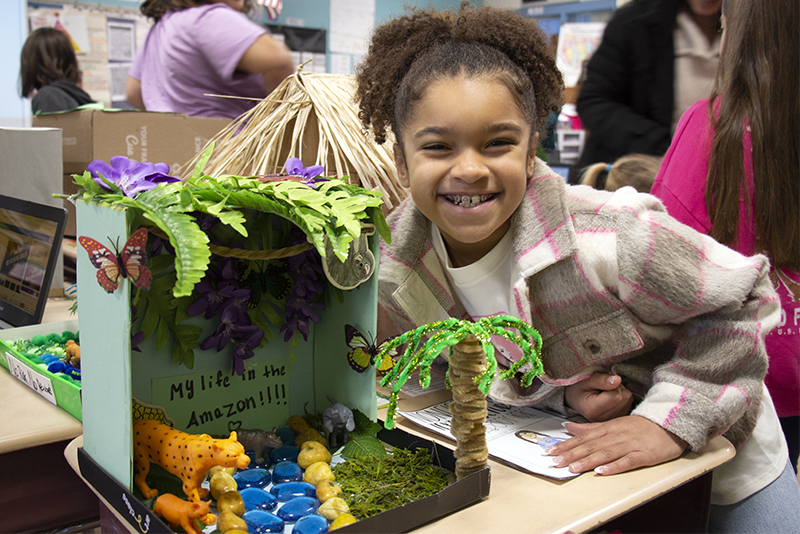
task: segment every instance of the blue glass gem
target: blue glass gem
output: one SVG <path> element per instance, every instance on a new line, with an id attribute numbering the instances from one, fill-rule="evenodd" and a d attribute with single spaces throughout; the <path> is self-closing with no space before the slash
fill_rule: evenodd
<path id="1" fill-rule="evenodd" d="M 329 528 L 327 520 L 323 517 L 316 514 L 308 515 L 301 518 L 296 522 L 292 530 L 293 534 L 321 534 L 327 532 Z"/>
<path id="2" fill-rule="evenodd" d="M 237 488 L 240 490 L 251 487 L 262 488 L 268 485 L 271 481 L 271 477 L 269 471 L 265 469 L 248 469 L 246 470 L 237 472 L 232 476 L 237 483 Z"/>
<path id="3" fill-rule="evenodd" d="M 256 510 L 273 511 L 278 505 L 278 501 L 275 495 L 263 489 L 254 487 L 246 488 L 239 491 L 245 506 L 245 510 Z"/>
<path id="4" fill-rule="evenodd" d="M 284 503 L 276 513 L 276 515 L 288 523 L 296 521 L 305 516 L 316 513 L 320 504 L 316 498 L 306 497 L 298 497 Z"/>
<path id="5" fill-rule="evenodd" d="M 255 455 L 254 451 L 244 451 L 250 459 L 250 463 L 247 469 L 252 469 L 257 468 L 266 469 L 271 465 L 271 461 L 268 454 L 264 454 L 263 462 L 260 463 L 256 462 Z"/>
<path id="6" fill-rule="evenodd" d="M 278 484 L 288 482 L 295 482 L 303 480 L 303 469 L 296 463 L 287 461 L 283 461 L 274 466 L 272 473 L 272 478 L 273 484 Z"/>
<path id="7" fill-rule="evenodd" d="M 247 525 L 249 532 L 256 534 L 279 533 L 284 531 L 285 525 L 283 520 L 271 513 L 261 510 L 252 510 L 244 513 L 242 517 Z"/>
<path id="8" fill-rule="evenodd" d="M 293 443 L 296 437 L 294 431 L 287 427 L 281 427 L 275 429 L 275 435 L 280 438 L 283 444 L 288 445 Z"/>
<path id="9" fill-rule="evenodd" d="M 291 445 L 283 445 L 283 446 L 274 448 L 270 450 L 270 455 L 271 461 L 275 464 L 285 461 L 289 461 L 296 462 L 300 451 L 299 448 Z"/>
<path id="10" fill-rule="evenodd" d="M 287 482 L 272 486 L 269 491 L 276 496 L 279 501 L 285 502 L 298 497 L 314 497 L 316 494 L 316 489 L 314 485 L 306 482 Z"/>

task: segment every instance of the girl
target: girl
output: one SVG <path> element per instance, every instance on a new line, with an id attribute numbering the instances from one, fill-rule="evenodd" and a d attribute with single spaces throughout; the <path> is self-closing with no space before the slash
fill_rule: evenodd
<path id="1" fill-rule="evenodd" d="M 95 101 L 81 87 L 81 74 L 73 46 L 68 36 L 62 31 L 49 27 L 37 29 L 30 34 L 22 48 L 20 61 L 21 95 L 28 98 L 32 95 L 31 106 L 33 114 L 41 112 L 54 112 L 70 110 Z"/>
<path id="2" fill-rule="evenodd" d="M 150 111 L 180 112 L 192 116 L 228 118 L 233 119 L 255 106 L 258 100 L 265 98 L 284 78 L 294 72 L 294 64 L 288 48 L 271 37 L 265 28 L 248 19 L 242 12 L 249 12 L 254 6 L 253 0 L 145 0 L 140 9 L 143 14 L 155 21 L 131 68 L 126 86 L 126 97 L 132 106 Z M 238 96 L 244 98 L 223 98 L 208 95 Z"/>
<path id="3" fill-rule="evenodd" d="M 592 165 L 583 172 L 580 183 L 584 185 L 588 185 L 601 190 L 614 191 L 624 186 L 633 186 L 638 192 L 649 193 L 659 169 L 662 158 L 643 154 L 631 154 L 620 158 L 612 164 L 599 163 Z"/>
<path id="4" fill-rule="evenodd" d="M 796 468 L 800 451 L 800 181 L 797 174 L 800 157 L 800 92 L 796 89 L 800 75 L 800 43 L 794 34 L 800 23 L 800 3 L 790 0 L 739 0 L 723 4 L 724 33 L 718 82 L 711 98 L 699 101 L 684 115 L 653 189 L 673 217 L 744 254 L 761 251 L 769 257 L 773 268 L 771 276 L 783 308 L 783 323 L 765 338 L 770 360 L 766 383 L 775 404 L 789 446 L 791 465 Z"/>
<path id="5" fill-rule="evenodd" d="M 502 403 L 543 405 L 601 420 L 624 415 L 607 423 L 568 426 L 576 437 L 547 449 L 559 453 L 553 464 L 608 475 L 677 458 L 686 448 L 698 450 L 714 435 L 725 434 L 742 454 L 714 474 L 714 502 L 732 502 L 771 488 L 778 510 L 760 511 L 764 530 L 797 524 L 800 493 L 792 476 L 789 489 L 772 484 L 785 468 L 785 441 L 775 442 L 776 413 L 762 383 L 768 365 L 762 336 L 779 321 L 777 298 L 768 279 L 768 261 L 764 256 L 744 257 L 668 217 L 656 199 L 627 188 L 612 193 L 568 184 L 535 156 L 538 129 L 551 109 L 559 109 L 563 90 L 562 77 L 536 23 L 509 11 L 464 6 L 458 13 L 417 10 L 376 29 L 367 55 L 357 74 L 361 121 L 383 143 L 389 127 L 394 132 L 397 173 L 412 195 L 391 214 L 392 244 L 383 243 L 379 280 L 381 335 L 389 334 L 385 318 L 401 331 L 437 320 L 511 314 L 526 320 L 542 333 L 545 378 L 526 389 L 517 381 L 495 381 L 490 394 Z M 633 400 L 639 403 L 626 417 Z"/>

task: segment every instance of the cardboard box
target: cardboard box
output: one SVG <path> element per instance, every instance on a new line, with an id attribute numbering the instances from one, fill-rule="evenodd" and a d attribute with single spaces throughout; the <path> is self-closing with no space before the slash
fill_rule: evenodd
<path id="1" fill-rule="evenodd" d="M 61 335 L 64 331 L 78 332 L 78 320 L 67 321 L 0 330 L 0 364 L 7 368 L 12 375 L 53 404 L 57 405 L 78 419 L 82 420 L 81 399 L 81 387 L 74 382 L 66 379 L 60 375 L 49 372 L 45 366 L 37 362 L 34 356 L 21 353 L 13 348 L 14 343 L 21 339 L 31 339 L 37 335 L 47 335 L 53 333 Z"/>
<path id="2" fill-rule="evenodd" d="M 431 496 L 376 515 L 341 528 L 342 533 L 386 534 L 406 532 L 487 498 L 490 490 L 490 469 L 488 466 L 460 480 Z M 89 456 L 83 448 L 78 448 L 78 461 L 81 474 L 129 524 L 135 532 L 171 532 L 168 526 L 141 502 L 126 488 L 122 486 Z M 456 468 L 453 451 L 426 439 L 411 435 L 399 429 L 381 431 L 377 438 L 394 447 L 410 449 L 425 448 L 432 452 L 431 456 L 439 461 L 441 466 L 452 471 Z"/>
<path id="3" fill-rule="evenodd" d="M 225 119 L 190 117 L 177 113 L 163 113 L 132 110 L 110 110 L 85 109 L 61 113 L 41 114 L 33 117 L 33 126 L 38 127 L 60 128 L 62 132 L 63 184 L 63 194 L 71 194 L 77 191 L 71 176 L 85 172 L 89 163 L 95 160 L 109 161 L 112 156 L 124 156 L 136 161 L 169 164 L 171 174 L 178 175 L 181 167 L 201 151 L 209 140 L 232 121 Z M 66 235 L 75 237 L 75 208 L 70 202 L 64 202 L 65 207 L 71 212 Z"/>

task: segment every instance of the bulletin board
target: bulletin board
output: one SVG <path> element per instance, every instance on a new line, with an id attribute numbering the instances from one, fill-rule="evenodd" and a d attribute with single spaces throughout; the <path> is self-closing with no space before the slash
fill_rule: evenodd
<path id="1" fill-rule="evenodd" d="M 127 74 L 138 48 L 144 41 L 152 23 L 136 9 L 130 8 L 73 2 L 63 3 L 28 1 L 28 19 L 29 31 L 48 26 L 65 31 L 72 41 L 82 74 L 83 88 L 95 100 L 103 103 L 105 107 L 126 108 L 125 85 Z"/>

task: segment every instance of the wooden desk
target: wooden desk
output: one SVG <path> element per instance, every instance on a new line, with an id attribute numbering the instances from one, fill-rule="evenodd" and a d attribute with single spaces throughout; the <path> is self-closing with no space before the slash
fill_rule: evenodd
<path id="1" fill-rule="evenodd" d="M 4 368 L 0 368 L 0 404 L 3 414 L 0 418 L 0 472 L 5 483 L 4 491 L 0 493 L 0 532 L 41 532 L 99 517 L 99 503 L 87 486 L 75 474 L 63 457 L 64 448 L 77 436 L 82 434 L 82 423 L 64 410 L 50 403 L 16 379 Z M 72 302 L 61 299 L 48 304 L 45 315 L 49 322 L 69 319 L 68 309 Z"/>
<path id="2" fill-rule="evenodd" d="M 561 481 L 520 471 L 490 459 L 491 473 L 491 491 L 487 500 L 423 526 L 415 531 L 439 534 L 471 532 L 577 533 L 618 529 L 624 532 L 705 532 L 710 494 L 711 470 L 733 458 L 736 450 L 724 437 L 713 438 L 700 453 L 688 453 L 677 459 L 660 465 L 617 475 L 604 477 L 590 472 L 569 480 Z M 410 411 L 423 408 L 447 399 L 450 393 L 445 390 L 401 400 L 399 408 Z M 396 427 L 454 449 L 455 442 L 426 430 L 398 415 Z M 379 418 L 385 415 L 385 410 L 379 410 Z"/>

